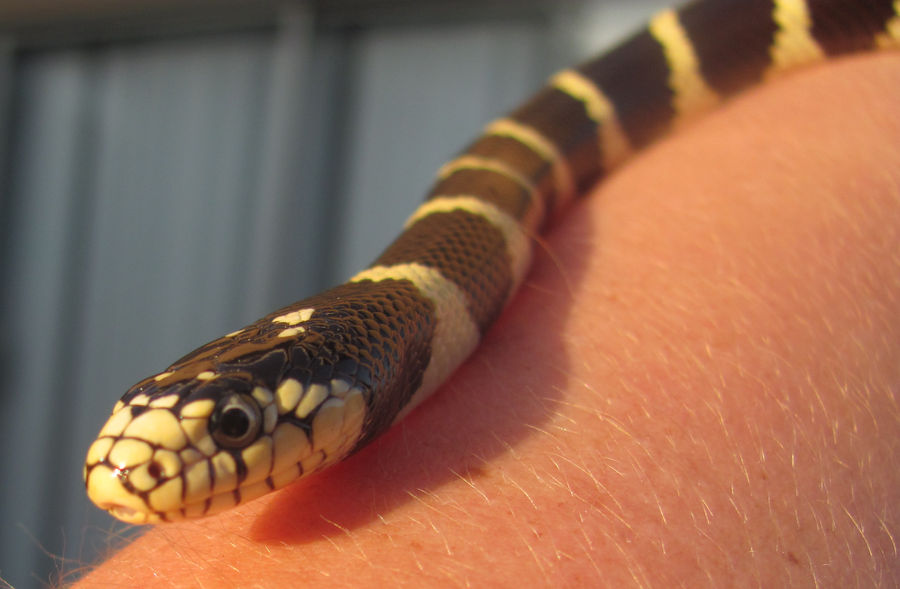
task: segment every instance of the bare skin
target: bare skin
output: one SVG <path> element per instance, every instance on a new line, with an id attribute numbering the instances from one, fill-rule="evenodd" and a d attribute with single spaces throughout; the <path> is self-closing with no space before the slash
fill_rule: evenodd
<path id="1" fill-rule="evenodd" d="M 815 69 L 743 97 L 633 160 L 555 226 L 522 291 L 476 354 L 443 389 L 392 431 L 346 462 L 287 489 L 209 520 L 156 527 L 100 565 L 78 587 L 380 586 L 603 587 L 887 587 L 900 585 L 900 237 L 900 54 L 853 58 Z"/>

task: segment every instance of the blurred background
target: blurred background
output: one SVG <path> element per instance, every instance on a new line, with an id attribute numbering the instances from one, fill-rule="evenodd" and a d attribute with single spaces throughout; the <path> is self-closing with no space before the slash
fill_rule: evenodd
<path id="1" fill-rule="evenodd" d="M 1 0 L 0 5 L 0 578 L 20 589 L 75 579 L 74 571 L 97 560 L 135 532 L 87 503 L 82 482 L 82 462 L 87 448 L 118 398 L 130 385 L 206 341 L 249 323 L 269 311 L 343 280 L 368 264 L 396 233 L 424 194 L 438 166 L 475 137 L 485 123 L 514 106 L 556 69 L 586 57 L 629 32 L 666 1 L 487 0 Z"/>

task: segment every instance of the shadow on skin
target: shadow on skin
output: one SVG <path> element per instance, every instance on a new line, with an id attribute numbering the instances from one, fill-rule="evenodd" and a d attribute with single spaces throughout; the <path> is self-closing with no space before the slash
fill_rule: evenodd
<path id="1" fill-rule="evenodd" d="M 898 116 L 894 90 L 900 82 L 900 61 L 896 54 L 845 60 L 764 88 L 640 157 L 566 217 L 548 238 L 557 263 L 540 253 L 528 282 L 472 360 L 403 424 L 341 465 L 282 491 L 205 521 L 156 527 L 104 563 L 79 586 L 355 586 L 590 586 L 617 587 L 821 586 L 895 586 L 900 578 L 896 555 L 898 407 L 898 238 Z"/>
<path id="2" fill-rule="evenodd" d="M 476 483 L 495 457 L 514 450 L 521 440 L 535 434 L 557 409 L 569 369 L 565 343 L 561 337 L 567 318 L 572 288 L 577 288 L 593 243 L 587 223 L 578 230 L 585 235 L 585 250 L 568 254 L 564 269 L 556 266 L 541 242 L 535 244 L 535 267 L 518 293 L 468 361 L 444 386 L 386 434 L 342 463 L 301 480 L 274 495 L 251 526 L 250 535 L 254 540 L 303 543 L 347 532 L 374 521 L 459 477 Z M 525 355 L 512 357 L 502 352 L 507 341 L 527 339 L 535 328 L 545 336 L 535 339 Z M 473 371 L 488 375 L 478 388 L 460 386 L 460 372 Z M 534 283 L 556 282 L 560 288 L 550 291 L 538 291 Z"/>

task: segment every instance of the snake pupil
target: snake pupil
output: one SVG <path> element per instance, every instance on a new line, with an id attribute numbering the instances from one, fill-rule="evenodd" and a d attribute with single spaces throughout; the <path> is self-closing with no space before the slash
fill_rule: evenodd
<path id="1" fill-rule="evenodd" d="M 246 434 L 250 427 L 250 421 L 247 415 L 242 409 L 236 408 L 231 408 L 224 412 L 222 416 L 221 427 L 220 431 L 226 436 L 232 438 L 240 438 Z"/>
<path id="2" fill-rule="evenodd" d="M 262 424 L 262 418 L 259 406 L 253 398 L 244 394 L 235 394 L 221 399 L 211 417 L 209 425 L 211 435 L 218 444 L 226 448 L 241 448 L 247 446 L 255 440 Z"/>

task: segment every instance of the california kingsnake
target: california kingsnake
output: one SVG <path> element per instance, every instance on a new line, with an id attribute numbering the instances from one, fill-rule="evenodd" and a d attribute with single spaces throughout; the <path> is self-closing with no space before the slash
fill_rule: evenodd
<path id="1" fill-rule="evenodd" d="M 677 11 L 662 11 L 641 31 L 601 57 L 553 76 L 548 85 L 507 117 L 496 120 L 462 154 L 442 167 L 425 203 L 408 219 L 405 230 L 371 266 L 340 286 L 277 311 L 192 352 L 161 373 L 139 382 L 124 395 L 88 452 L 84 474 L 89 498 L 118 518 L 131 523 L 152 523 L 211 515 L 264 494 L 345 458 L 386 430 L 434 391 L 472 351 L 527 275 L 533 238 L 560 211 L 633 153 L 672 129 L 742 90 L 783 72 L 845 54 L 900 47 L 900 3 L 893 0 L 704 0 Z"/>

